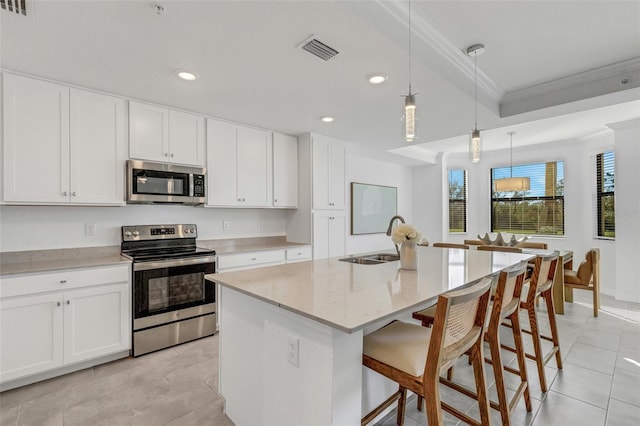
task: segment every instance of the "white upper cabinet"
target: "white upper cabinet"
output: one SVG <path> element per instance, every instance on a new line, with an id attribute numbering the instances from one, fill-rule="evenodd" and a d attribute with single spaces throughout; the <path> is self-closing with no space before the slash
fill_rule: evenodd
<path id="1" fill-rule="evenodd" d="M 204 120 L 202 116 L 169 109 L 164 107 L 131 101 L 129 105 L 129 158 L 144 160 L 175 163 L 203 167 L 205 162 L 205 151 Z"/>
<path id="2" fill-rule="evenodd" d="M 272 144 L 269 132 L 261 130 L 207 118 L 207 158 L 208 200 L 207 205 L 211 206 L 232 207 L 270 207 L 272 203 Z"/>
<path id="3" fill-rule="evenodd" d="M 313 209 L 323 209 L 340 210 L 345 208 L 345 149 L 342 143 L 325 136 L 313 135 L 312 140 L 312 155 Z"/>
<path id="4" fill-rule="evenodd" d="M 3 148 L 4 172 L 3 199 L 5 203 L 28 204 L 99 204 L 103 205 L 124 204 L 123 170 L 126 157 L 126 102 L 121 99 L 35 79 L 4 73 L 3 84 L 4 143 Z"/>
<path id="5" fill-rule="evenodd" d="M 298 142 L 297 137 L 278 133 L 273 133 L 273 207 L 281 207 L 296 208 L 298 204 Z"/>

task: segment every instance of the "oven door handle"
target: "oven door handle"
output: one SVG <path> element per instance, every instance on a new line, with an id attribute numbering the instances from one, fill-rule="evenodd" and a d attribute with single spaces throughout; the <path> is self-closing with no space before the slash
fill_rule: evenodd
<path id="1" fill-rule="evenodd" d="M 143 262 L 133 263 L 133 271 L 141 271 L 155 269 L 159 269 L 171 267 L 185 266 L 210 263 L 215 263 L 215 256 L 207 256 L 205 257 L 201 257 L 180 259 L 176 259 L 159 261 L 147 262 Z"/>

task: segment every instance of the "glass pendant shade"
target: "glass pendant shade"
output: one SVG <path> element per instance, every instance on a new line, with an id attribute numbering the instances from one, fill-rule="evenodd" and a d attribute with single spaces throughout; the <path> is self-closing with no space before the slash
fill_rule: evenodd
<path id="1" fill-rule="evenodd" d="M 498 179 L 494 181 L 494 191 L 497 192 L 525 191 L 530 189 L 530 177 L 512 177 L 506 178 Z"/>
<path id="2" fill-rule="evenodd" d="M 470 160 L 472 163 L 476 163 L 480 161 L 481 148 L 482 148 L 481 143 L 481 137 L 479 129 L 474 129 L 470 134 L 469 144 L 469 148 Z"/>
<path id="3" fill-rule="evenodd" d="M 402 120 L 403 124 L 403 136 L 406 142 L 412 142 L 416 140 L 418 136 L 417 133 L 417 120 L 416 111 L 415 94 L 410 94 L 405 97 L 405 105 L 404 112 Z"/>

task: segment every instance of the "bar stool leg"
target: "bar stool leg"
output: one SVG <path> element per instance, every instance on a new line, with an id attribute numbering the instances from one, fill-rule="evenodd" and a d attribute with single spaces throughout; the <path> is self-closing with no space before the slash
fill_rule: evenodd
<path id="1" fill-rule="evenodd" d="M 562 369 L 563 367 L 560 349 L 559 334 L 558 336 L 557 325 L 554 308 L 553 300 L 553 296 L 550 289 L 542 293 L 544 298 L 547 306 L 547 312 L 548 314 L 551 332 L 551 338 L 552 342 L 553 342 L 557 367 L 558 369 Z"/>
<path id="2" fill-rule="evenodd" d="M 526 369 L 526 364 L 525 351 L 522 340 L 522 334 L 519 319 L 519 310 L 516 310 L 510 317 L 512 325 L 512 329 L 516 352 L 516 356 L 518 363 L 520 377 L 522 383 L 527 382 L 524 392 L 524 399 L 527 412 L 532 412 L 532 407 L 528 379 Z"/>
<path id="3" fill-rule="evenodd" d="M 540 384 L 542 392 L 547 392 L 546 378 L 544 368 L 544 355 L 541 344 L 541 340 L 534 303 L 527 304 L 527 309 L 529 320 L 532 339 L 534 348 L 535 360 L 539 377 Z"/>

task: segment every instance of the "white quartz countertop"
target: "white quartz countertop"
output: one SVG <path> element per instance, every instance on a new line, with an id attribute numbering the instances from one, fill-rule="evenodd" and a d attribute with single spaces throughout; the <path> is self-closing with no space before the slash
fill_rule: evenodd
<path id="1" fill-rule="evenodd" d="M 438 295 L 450 289 L 466 284 L 532 257 L 532 254 L 524 254 L 427 247 L 418 247 L 418 270 L 402 270 L 399 261 L 370 265 L 362 265 L 341 261 L 337 258 L 310 261 L 232 272 L 209 274 L 207 278 L 227 287 L 322 323 L 347 333 L 355 332 L 373 323 L 398 314 L 429 302 L 435 302 Z"/>

